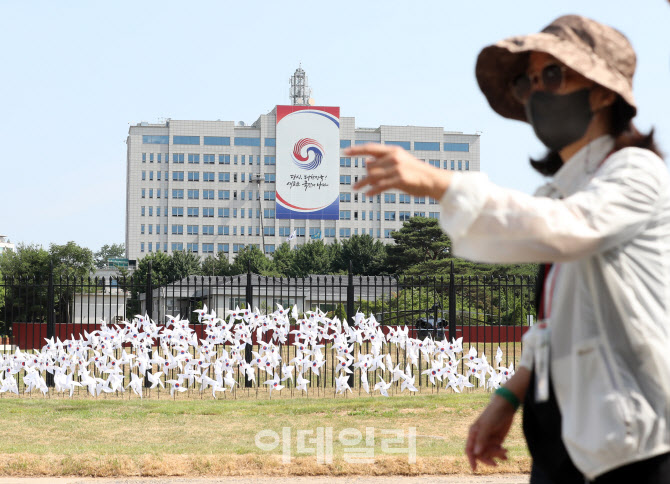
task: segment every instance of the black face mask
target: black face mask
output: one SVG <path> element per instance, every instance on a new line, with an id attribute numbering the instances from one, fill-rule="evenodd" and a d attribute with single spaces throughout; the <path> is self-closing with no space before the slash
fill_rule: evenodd
<path id="1" fill-rule="evenodd" d="M 578 140 L 584 135 L 593 116 L 589 101 L 590 89 L 586 88 L 569 94 L 562 95 L 541 91 L 536 91 L 532 93 L 525 106 L 526 117 L 540 141 L 553 151 L 559 151 L 566 146 Z"/>

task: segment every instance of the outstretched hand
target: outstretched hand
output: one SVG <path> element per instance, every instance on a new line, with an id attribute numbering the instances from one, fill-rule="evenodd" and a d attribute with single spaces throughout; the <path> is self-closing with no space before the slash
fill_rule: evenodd
<path id="1" fill-rule="evenodd" d="M 345 150 L 346 156 L 369 156 L 366 162 L 367 176 L 354 185 L 354 189 L 361 189 L 368 186 L 367 195 L 372 196 L 390 189 L 398 189 L 415 196 L 428 196 L 438 200 L 440 199 L 448 187 L 453 173 L 439 169 L 419 160 L 400 147 L 370 143 L 365 145 L 351 147 Z"/>
<path id="2" fill-rule="evenodd" d="M 506 401 L 499 397 L 495 397 L 470 428 L 465 450 L 472 470 L 476 470 L 477 461 L 493 466 L 497 465 L 495 459 L 507 460 L 507 451 L 502 444 L 511 426 L 515 412 L 512 406 Z"/>

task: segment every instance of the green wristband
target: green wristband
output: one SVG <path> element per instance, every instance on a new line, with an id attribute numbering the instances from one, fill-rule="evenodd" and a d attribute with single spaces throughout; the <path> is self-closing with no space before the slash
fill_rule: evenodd
<path id="1" fill-rule="evenodd" d="M 512 391 L 507 388 L 503 387 L 499 387 L 494 393 L 504 399 L 512 405 L 514 410 L 516 411 L 520 405 L 520 402 L 518 398 Z"/>

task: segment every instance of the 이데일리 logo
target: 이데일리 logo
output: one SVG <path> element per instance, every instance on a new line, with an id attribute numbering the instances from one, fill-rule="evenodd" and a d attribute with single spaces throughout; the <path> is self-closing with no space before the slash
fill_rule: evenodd
<path id="1" fill-rule="evenodd" d="M 323 148 L 321 144 L 315 140 L 310 138 L 302 138 L 294 146 L 292 155 L 293 161 L 299 168 L 306 170 L 313 170 L 320 165 L 323 157 Z M 312 152 L 313 157 L 309 156 Z"/>

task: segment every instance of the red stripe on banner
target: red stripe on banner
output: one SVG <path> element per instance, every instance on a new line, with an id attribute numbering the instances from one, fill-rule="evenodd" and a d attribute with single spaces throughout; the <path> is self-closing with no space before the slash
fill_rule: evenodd
<path id="1" fill-rule="evenodd" d="M 304 208 L 298 207 L 289 203 L 282 198 L 277 191 L 276 196 L 276 197 L 280 202 L 288 207 L 298 210 L 302 211 L 309 210 L 307 211 L 319 210 L 324 208 L 328 206 L 329 205 L 320 206 L 322 207 L 308 208 Z"/>
<path id="2" fill-rule="evenodd" d="M 329 114 L 339 119 L 340 115 L 340 107 L 313 106 L 303 106 L 281 105 L 276 105 L 276 121 L 277 123 L 286 116 L 294 112 L 305 110 L 318 110 Z"/>

